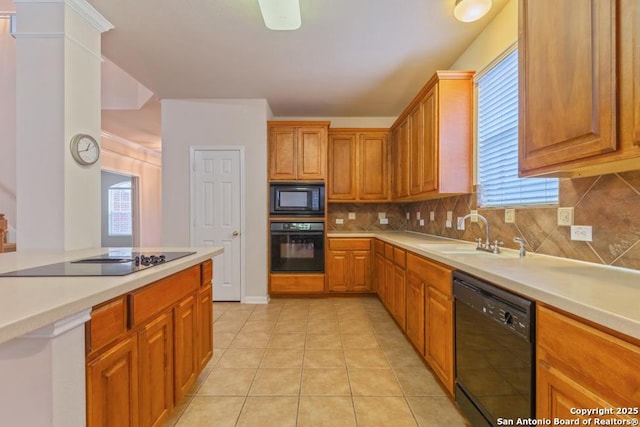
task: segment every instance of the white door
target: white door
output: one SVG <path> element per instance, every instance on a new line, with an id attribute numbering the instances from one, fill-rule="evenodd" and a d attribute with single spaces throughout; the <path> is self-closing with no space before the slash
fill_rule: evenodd
<path id="1" fill-rule="evenodd" d="M 191 241 L 193 245 L 206 247 L 219 246 L 224 247 L 224 253 L 215 258 L 213 272 L 213 300 L 218 301 L 241 301 L 241 202 L 242 198 L 241 171 L 241 148 L 219 149 L 213 147 L 209 149 L 194 149 L 192 160 L 192 219 Z"/>

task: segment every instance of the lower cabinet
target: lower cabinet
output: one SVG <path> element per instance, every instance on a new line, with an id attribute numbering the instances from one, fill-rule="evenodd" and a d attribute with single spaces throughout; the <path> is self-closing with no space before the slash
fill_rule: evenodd
<path id="1" fill-rule="evenodd" d="M 425 358 L 436 374 L 451 394 L 454 394 L 454 367 L 453 302 L 452 297 L 441 292 L 436 288 L 432 286 L 427 286 L 426 319 L 426 327 Z"/>
<path id="2" fill-rule="evenodd" d="M 537 305 L 536 387 L 536 417 L 548 419 L 576 419 L 580 417 L 570 411 L 575 408 L 614 409 L 612 413 L 606 413 L 598 418 L 606 419 L 617 418 L 625 420 L 629 423 L 638 419 L 638 403 L 640 399 L 640 347 L 637 342 L 631 342 L 610 334 L 594 325 L 564 314 L 542 305 Z"/>
<path id="3" fill-rule="evenodd" d="M 92 310 L 91 321 L 86 324 L 87 346 L 86 368 L 87 394 L 87 426 L 137 427 L 162 426 L 174 406 L 194 383 L 198 375 L 211 358 L 213 351 L 213 327 L 211 269 L 211 260 L 187 269 L 96 307 Z"/>
<path id="4" fill-rule="evenodd" d="M 87 425 L 92 426 L 139 426 L 139 390 L 138 385 L 139 371 L 137 337 L 134 333 L 118 342 L 88 362 L 86 370 L 87 392 Z"/>
<path id="5" fill-rule="evenodd" d="M 420 354 L 424 355 L 425 349 L 425 283 L 417 276 L 409 272 L 407 275 L 407 281 L 406 310 L 407 314 L 406 319 L 406 334 Z"/>
<path id="6" fill-rule="evenodd" d="M 143 327 L 138 334 L 139 373 L 140 425 L 145 426 L 160 426 L 167 418 L 173 406 L 174 399 L 173 392 L 173 373 L 171 368 L 173 359 L 173 317 L 171 311 L 159 315 Z"/>
<path id="7" fill-rule="evenodd" d="M 327 265 L 327 280 L 329 292 L 372 292 L 371 267 L 371 239 L 367 238 L 360 238 L 356 239 L 348 238 L 333 238 L 328 240 Z"/>

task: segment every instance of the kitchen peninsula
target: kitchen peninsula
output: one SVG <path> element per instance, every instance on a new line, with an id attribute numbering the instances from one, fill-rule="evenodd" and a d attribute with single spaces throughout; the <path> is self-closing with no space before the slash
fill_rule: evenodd
<path id="1" fill-rule="evenodd" d="M 211 258 L 222 253 L 223 248 L 146 248 L 140 252 L 151 253 L 188 251 L 192 254 L 133 273 L 119 276 L 93 277 L 0 277 L 0 373 L 3 398 L 0 407 L 3 424 L 13 425 L 66 426 L 84 426 L 87 422 L 85 384 L 85 369 L 88 359 L 117 345 L 122 337 L 136 339 L 138 332 L 142 333 L 147 322 L 163 311 L 172 310 L 175 303 L 169 293 L 181 298 L 193 288 L 195 296 L 201 285 L 211 286 Z M 74 251 L 28 251 L 0 255 L 0 274 L 35 267 L 104 255 L 109 250 L 100 248 Z M 85 322 L 92 320 L 91 309 L 104 303 L 122 300 L 121 320 L 124 325 L 118 336 L 111 331 L 108 339 L 96 336 L 96 325 L 85 327 Z M 117 323 L 117 316 L 102 325 Z M 102 347 L 90 348 L 93 343 Z"/>

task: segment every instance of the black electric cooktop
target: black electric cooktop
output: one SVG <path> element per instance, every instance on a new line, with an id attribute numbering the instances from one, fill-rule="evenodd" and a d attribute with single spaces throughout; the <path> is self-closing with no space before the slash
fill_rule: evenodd
<path id="1" fill-rule="evenodd" d="M 122 250 L 92 257 L 46 265 L 4 273 L 0 273 L 0 277 L 56 277 L 79 276 L 123 276 L 175 260 L 196 253 L 194 252 L 173 252 L 143 253 Z"/>

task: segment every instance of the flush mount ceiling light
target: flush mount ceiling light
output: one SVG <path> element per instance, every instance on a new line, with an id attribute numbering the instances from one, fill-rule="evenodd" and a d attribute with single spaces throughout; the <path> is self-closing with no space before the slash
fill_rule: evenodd
<path id="1" fill-rule="evenodd" d="M 463 22 L 472 22 L 477 20 L 484 16 L 490 9 L 492 5 L 492 0 L 456 0 L 454 11 L 454 16 L 459 20 Z"/>
<path id="2" fill-rule="evenodd" d="M 261 11 L 266 27 L 272 30 L 295 30 L 301 27 L 301 17 L 300 13 L 299 0 L 258 0 Z"/>

